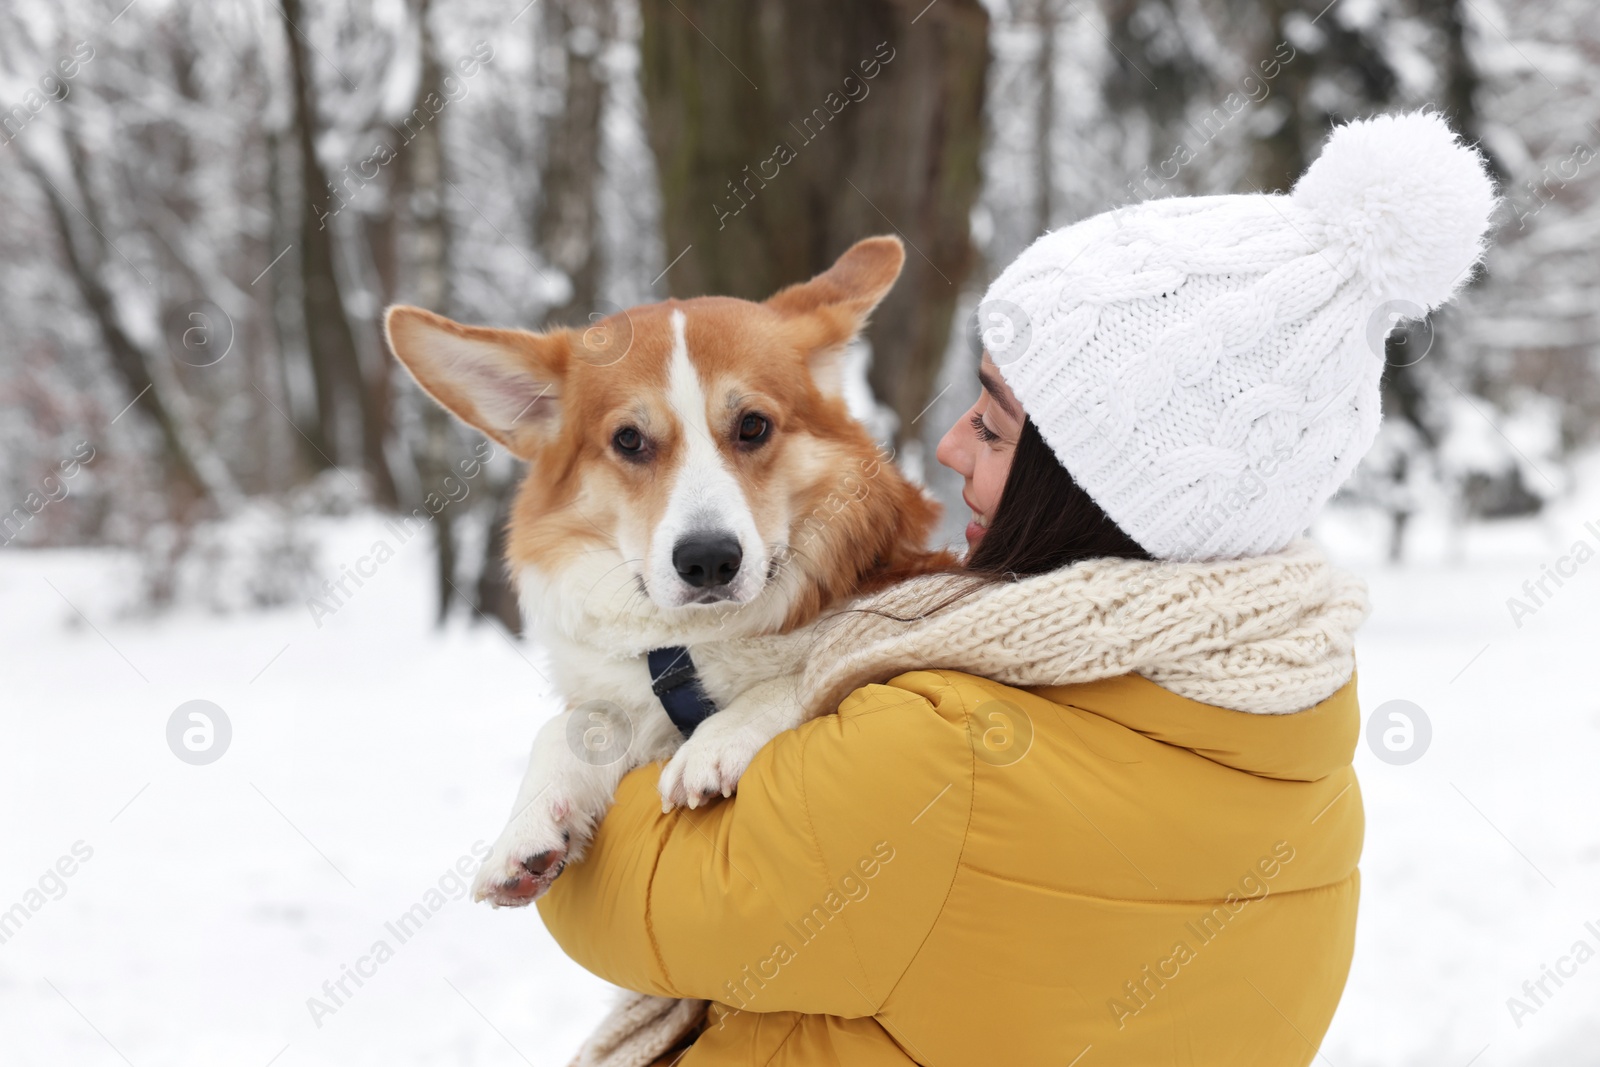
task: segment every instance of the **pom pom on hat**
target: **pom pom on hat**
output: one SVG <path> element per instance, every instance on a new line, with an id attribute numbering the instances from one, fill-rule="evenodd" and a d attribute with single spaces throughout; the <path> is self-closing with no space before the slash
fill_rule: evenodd
<path id="1" fill-rule="evenodd" d="M 1383 115 L 1337 127 L 1329 137 L 1321 154 L 1292 189 L 1293 202 L 1325 226 L 1329 243 L 1352 254 L 1356 270 L 1386 299 L 1410 299 L 1429 311 L 1445 303 L 1468 276 L 1484 251 L 1484 236 L 1498 201 L 1480 152 L 1464 144 L 1437 112 Z"/>

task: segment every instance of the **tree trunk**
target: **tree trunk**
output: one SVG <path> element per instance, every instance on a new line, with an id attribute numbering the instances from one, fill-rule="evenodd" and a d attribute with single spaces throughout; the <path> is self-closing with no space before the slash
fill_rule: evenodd
<path id="1" fill-rule="evenodd" d="M 1419 16 L 1436 26 L 1445 41 L 1442 76 L 1443 90 L 1437 98 L 1442 110 L 1453 126 L 1468 141 L 1476 144 L 1485 156 L 1497 183 L 1503 188 L 1509 179 L 1509 171 L 1482 141 L 1482 127 L 1476 101 L 1480 77 L 1467 49 L 1465 26 L 1466 12 L 1463 0 L 1417 0 Z"/>
<path id="2" fill-rule="evenodd" d="M 1272 92 L 1288 106 L 1287 116 L 1276 131 L 1258 140 L 1253 172 L 1257 186 L 1264 192 L 1287 192 L 1311 161 L 1310 156 L 1336 122 L 1360 117 L 1393 104 L 1399 87 L 1398 76 L 1386 57 L 1382 41 L 1365 28 L 1347 28 L 1331 10 L 1316 20 L 1315 29 L 1325 39 L 1317 50 L 1298 49 L 1290 61 L 1283 63 Z M 1284 28 L 1289 19 L 1305 17 L 1309 9 L 1295 0 L 1248 0 L 1243 9 L 1267 29 L 1259 42 L 1261 62 L 1270 61 L 1275 48 L 1289 37 Z M 1330 84 L 1340 88 L 1337 95 L 1326 90 Z"/>
<path id="3" fill-rule="evenodd" d="M 540 33 L 539 71 L 543 90 L 562 99 L 562 108 L 548 121 L 541 157 L 539 195 L 534 214 L 534 230 L 543 258 L 562 271 L 572 285 L 566 301 L 548 312 L 546 325 L 585 325 L 598 310 L 601 269 L 598 179 L 601 169 L 602 119 L 607 89 L 601 55 L 616 31 L 610 0 L 543 0 Z M 505 564 L 506 529 L 516 485 L 509 483 L 496 488 L 493 513 L 476 591 L 479 612 L 499 619 L 513 633 L 521 632 L 521 610 Z"/>
<path id="4" fill-rule="evenodd" d="M 1053 161 L 1051 149 L 1055 124 L 1055 97 L 1056 91 L 1055 66 L 1056 52 L 1055 41 L 1058 23 L 1055 0 L 1035 0 L 1034 21 L 1039 40 L 1034 75 L 1038 97 L 1034 122 L 1036 203 L 1034 233 L 1041 234 L 1050 228 L 1053 214 Z"/>
<path id="5" fill-rule="evenodd" d="M 534 229 L 543 257 L 563 272 L 572 285 L 568 300 L 548 313 L 551 324 L 580 325 L 596 310 L 601 269 L 598 176 L 601 170 L 601 120 L 606 87 L 600 55 L 615 32 L 609 0 L 544 0 L 541 66 L 548 68 L 547 91 L 560 94 L 563 106 L 546 127 Z"/>
<path id="6" fill-rule="evenodd" d="M 483 562 L 476 588 L 477 608 L 483 615 L 499 620 L 514 636 L 522 633 L 522 618 L 517 591 L 511 583 L 506 563 L 507 533 L 515 489 L 514 482 L 496 496 L 494 510 L 490 518 Z"/>
<path id="7" fill-rule="evenodd" d="M 392 194 L 394 206 L 387 235 L 393 243 L 390 253 L 396 294 L 404 290 L 408 301 L 443 314 L 450 314 L 452 298 L 449 276 L 449 233 L 445 209 L 445 165 L 443 135 L 447 108 L 419 126 L 399 151 Z M 453 466 L 462 455 L 460 435 L 450 415 L 429 400 L 420 409 L 421 434 L 413 452 L 422 495 L 436 490 L 457 473 Z M 457 524 L 465 517 L 450 506 L 440 511 L 432 521 L 436 621 L 442 625 L 459 595 L 455 581 L 459 553 Z M 420 74 L 409 114 L 431 114 L 425 103 L 429 95 L 444 98 L 444 73 L 429 24 L 432 0 L 413 0 L 411 17 L 415 22 Z"/>
<path id="8" fill-rule="evenodd" d="M 1191 99 L 1211 88 L 1211 74 L 1177 29 L 1180 22 L 1172 0 L 1103 0 L 1102 9 L 1114 55 L 1103 82 L 1106 102 L 1130 136 L 1144 138 L 1146 150 L 1138 165 L 1155 162 L 1167 153 L 1172 138 L 1167 134 L 1184 121 Z"/>
<path id="9" fill-rule="evenodd" d="M 367 472 L 375 502 L 393 507 L 399 498 L 384 449 L 387 421 L 382 389 L 369 386 L 362 373 L 356 340 L 343 303 L 331 219 L 337 211 L 328 178 L 315 151 L 318 124 L 309 50 L 303 36 L 305 21 L 300 0 L 283 0 L 281 8 L 293 83 L 293 104 L 300 160 L 302 214 L 299 237 L 302 315 L 317 397 L 318 421 L 314 428 L 303 428 L 326 465 L 355 460 Z"/>
<path id="10" fill-rule="evenodd" d="M 652 145 L 661 179 L 667 257 L 677 259 L 665 276 L 672 295 L 721 294 L 757 299 L 824 269 L 851 243 L 870 234 L 897 232 L 908 244 L 905 273 L 875 315 L 868 333 L 874 355 L 869 380 L 878 397 L 899 416 L 898 442 L 915 441 L 914 420 L 926 406 L 944 354 L 956 300 L 974 261 L 968 219 L 979 190 L 983 100 L 988 62 L 988 16 L 978 0 L 755 0 L 716 0 L 687 9 L 668 0 L 643 0 L 642 74 Z"/>

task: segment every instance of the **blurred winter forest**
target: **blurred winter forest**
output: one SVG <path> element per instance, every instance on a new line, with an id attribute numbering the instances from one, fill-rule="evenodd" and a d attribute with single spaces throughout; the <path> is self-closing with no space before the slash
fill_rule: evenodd
<path id="1" fill-rule="evenodd" d="M 1506 199 L 1488 266 L 1456 308 L 1388 335 L 1384 433 L 1340 505 L 1379 512 L 1398 558 L 1413 516 L 1442 514 L 1456 528 L 1537 513 L 1570 492 L 1571 470 L 1600 428 L 1600 199 L 1593 173 L 1600 128 L 1600 25 L 1588 0 L 1146 0 L 714 0 L 221 0 L 11 0 L 0 13 L 0 436 L 0 538 L 9 548 L 95 544 L 135 549 L 145 605 L 197 602 L 224 609 L 294 602 L 319 579 L 303 527 L 312 517 L 369 508 L 431 515 L 438 611 L 517 620 L 500 566 L 498 537 L 518 468 L 429 404 L 385 351 L 379 316 L 387 303 L 416 303 L 464 321 L 542 329 L 666 296 L 718 292 L 757 298 L 823 268 L 856 238 L 898 231 L 910 246 L 906 272 L 872 326 L 866 378 L 878 406 L 874 425 L 907 465 L 953 499 L 931 466 L 931 445 L 971 395 L 971 311 L 988 280 L 1035 235 L 1132 200 L 1164 195 L 1288 189 L 1334 121 L 1425 104 L 1441 110 L 1492 158 Z"/>

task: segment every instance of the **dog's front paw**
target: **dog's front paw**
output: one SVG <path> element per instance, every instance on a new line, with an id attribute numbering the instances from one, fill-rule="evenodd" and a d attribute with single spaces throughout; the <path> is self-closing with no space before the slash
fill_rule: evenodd
<path id="1" fill-rule="evenodd" d="M 658 784 L 665 812 L 679 805 L 695 808 L 716 798 L 732 796 L 743 773 L 755 755 L 773 735 L 771 728 L 763 728 L 760 722 L 750 722 L 724 712 L 711 716 L 699 725 L 663 768 Z"/>
<path id="2" fill-rule="evenodd" d="M 535 901 L 549 889 L 575 849 L 572 805 L 566 800 L 541 794 L 516 814 L 497 840 L 490 857 L 477 872 L 473 888 L 474 901 L 489 901 L 494 907 L 523 907 Z"/>

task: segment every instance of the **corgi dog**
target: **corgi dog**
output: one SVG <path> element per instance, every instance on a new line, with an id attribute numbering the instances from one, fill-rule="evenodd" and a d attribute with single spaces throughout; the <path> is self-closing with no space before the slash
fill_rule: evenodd
<path id="1" fill-rule="evenodd" d="M 905 256 L 898 238 L 876 237 L 857 242 L 825 272 L 757 303 L 723 296 L 663 301 L 612 315 L 583 330 L 526 331 L 465 326 L 416 307 L 394 306 L 385 315 L 389 346 L 419 384 L 438 403 L 528 463 L 507 530 L 507 560 L 535 641 L 547 649 L 553 685 L 567 707 L 539 730 L 510 819 L 477 877 L 473 896 L 499 906 L 524 906 L 543 894 L 567 862 L 579 858 L 624 773 L 654 760 L 669 760 L 659 780 L 665 808 L 731 795 L 750 758 L 774 735 L 799 724 L 804 714 L 781 694 L 793 686 L 796 642 L 769 639 L 795 633 L 853 597 L 954 562 L 949 553 L 925 549 L 939 506 L 903 476 L 848 411 L 843 395 L 843 353 L 899 275 Z"/>

